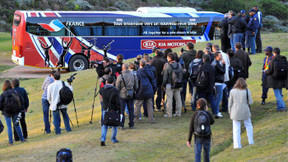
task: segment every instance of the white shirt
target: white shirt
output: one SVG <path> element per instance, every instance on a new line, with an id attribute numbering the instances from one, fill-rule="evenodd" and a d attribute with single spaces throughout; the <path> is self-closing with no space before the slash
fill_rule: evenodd
<path id="1" fill-rule="evenodd" d="M 222 58 L 225 62 L 225 66 L 226 64 L 225 68 L 224 81 L 225 82 L 226 82 L 230 80 L 229 75 L 229 71 L 230 63 L 229 56 L 225 53 L 220 50 L 222 57 Z"/>
<path id="2" fill-rule="evenodd" d="M 54 80 L 56 81 L 48 86 L 47 95 L 47 99 L 50 104 L 49 110 L 50 109 L 51 111 L 55 111 L 57 109 L 57 105 L 60 101 L 60 95 L 59 93 L 62 87 L 63 87 L 62 82 L 61 80 Z M 67 105 L 61 105 L 60 104 L 59 109 L 67 108 Z M 64 82 L 66 86 L 68 86 L 71 90 L 72 92 L 73 90 L 73 89 L 70 85 L 69 86 L 67 82 Z"/>

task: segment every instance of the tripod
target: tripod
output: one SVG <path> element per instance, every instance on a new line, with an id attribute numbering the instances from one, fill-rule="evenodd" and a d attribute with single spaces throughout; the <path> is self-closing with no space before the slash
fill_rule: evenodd
<path id="1" fill-rule="evenodd" d="M 100 91 L 100 90 L 97 91 L 99 85 L 98 84 L 99 77 L 97 77 L 96 84 L 95 85 L 94 94 L 92 107 L 91 120 L 90 119 L 89 123 L 92 124 L 94 109 L 95 103 L 95 100 L 98 95 Z"/>
<path id="2" fill-rule="evenodd" d="M 75 104 L 74 96 L 73 96 L 72 100 L 74 108 L 76 120 L 77 121 L 77 125 L 79 128 L 79 123 L 78 119 L 77 112 Z M 70 120 L 72 127 L 73 125 L 73 124 L 70 118 L 69 119 Z M 71 86 L 72 82 L 69 81 L 69 85 Z M 75 75 L 76 75 L 76 74 L 75 73 Z"/>

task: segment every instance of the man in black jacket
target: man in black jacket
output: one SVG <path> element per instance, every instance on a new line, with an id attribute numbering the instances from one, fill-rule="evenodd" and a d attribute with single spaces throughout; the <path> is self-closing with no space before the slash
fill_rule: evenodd
<path id="1" fill-rule="evenodd" d="M 234 73 L 234 75 L 231 79 L 230 77 L 230 81 L 227 82 L 228 92 L 229 95 L 231 89 L 232 89 L 238 78 L 243 77 L 243 72 L 244 68 L 241 61 L 238 58 L 234 57 L 234 51 L 231 49 L 230 49 L 228 50 L 227 51 L 228 56 L 229 54 L 230 66 L 233 67 Z"/>
<path id="2" fill-rule="evenodd" d="M 162 92 L 161 85 L 162 87 L 163 77 L 162 73 L 164 65 L 166 62 L 161 55 L 158 55 L 162 52 L 159 50 L 158 49 L 155 53 L 156 56 L 151 60 L 150 61 L 150 65 L 155 67 L 156 71 L 157 91 L 156 106 L 157 110 L 160 110 L 161 108 L 161 103 L 162 97 L 161 99 Z"/>
<path id="3" fill-rule="evenodd" d="M 226 50 L 230 48 L 231 48 L 229 36 L 228 38 L 228 16 L 227 18 L 225 14 L 225 18 L 219 23 L 219 27 L 221 28 L 221 50 L 226 53 Z"/>
<path id="4" fill-rule="evenodd" d="M 233 44 L 236 45 L 236 43 L 240 42 L 241 43 L 245 32 L 247 28 L 247 24 L 242 17 L 241 14 L 238 14 L 238 15 L 229 20 L 229 24 L 233 25 L 232 26 L 233 38 Z M 242 45 L 243 47 L 243 44 Z"/>
<path id="5" fill-rule="evenodd" d="M 241 61 L 244 68 L 244 72 L 243 70 L 244 77 L 242 78 L 247 79 L 249 76 L 249 68 L 252 64 L 252 63 L 248 54 L 248 53 L 242 50 L 242 46 L 240 42 L 238 42 L 237 44 L 236 42 L 235 49 L 236 47 L 236 52 L 234 53 L 235 57 L 239 59 Z"/>
<path id="6" fill-rule="evenodd" d="M 215 83 L 215 69 L 210 63 L 210 56 L 206 54 L 204 55 L 203 56 L 203 65 L 199 67 L 199 71 L 197 75 L 197 79 L 201 73 L 201 71 L 204 71 L 205 77 L 206 82 L 207 80 L 207 84 L 203 86 L 201 86 L 197 83 L 196 84 L 197 88 L 198 98 L 205 98 L 210 103 L 212 111 L 214 115 L 217 115 L 217 106 L 216 108 L 215 98 L 213 94 L 213 91 Z M 198 79 L 195 81 L 197 82 Z"/>
<path id="7" fill-rule="evenodd" d="M 200 98 L 197 102 L 197 107 L 198 111 L 195 112 L 191 118 L 189 133 L 188 138 L 187 146 L 190 147 L 191 147 L 191 143 L 193 133 L 194 135 L 194 143 L 195 161 L 197 162 L 201 162 L 201 153 L 202 147 L 203 145 L 204 155 L 204 160 L 205 162 L 209 162 L 210 161 L 210 157 L 209 153 L 210 153 L 211 142 L 211 138 L 212 132 L 210 126 L 214 124 L 214 120 L 213 117 L 210 112 L 208 112 L 207 102 L 204 98 Z M 206 123 L 204 124 L 208 127 L 204 130 L 206 131 L 206 129 L 208 134 L 210 135 L 200 136 L 196 134 L 198 126 L 197 124 L 198 120 L 197 118 L 201 112 L 203 115 L 206 114 L 205 116 L 208 117 L 208 122 L 210 123 Z M 196 129 L 195 127 L 196 125 Z"/>
<path id="8" fill-rule="evenodd" d="M 287 74 L 288 69 L 288 65 L 286 57 L 280 55 L 280 49 L 278 48 L 274 48 L 273 51 L 274 58 L 270 61 L 269 66 L 270 67 L 266 70 L 265 71 L 266 76 L 267 74 L 266 81 L 266 88 L 273 88 L 277 103 L 277 111 L 282 112 L 287 111 L 286 106 L 285 108 L 285 103 L 283 99 L 282 92 L 282 88 L 287 88 L 286 85 L 288 75 Z"/>
<path id="9" fill-rule="evenodd" d="M 102 95 L 103 103 L 103 111 L 102 115 L 104 119 L 104 117 L 106 112 L 109 111 L 114 111 L 119 112 L 120 115 L 121 113 L 121 107 L 119 91 L 114 87 L 114 79 L 111 75 L 106 81 L 106 83 L 104 87 L 100 89 L 100 94 Z M 105 146 L 106 136 L 107 134 L 108 126 L 103 124 L 101 130 L 101 146 Z M 112 143 L 119 143 L 119 142 L 116 137 L 117 135 L 117 128 L 118 127 L 114 126 L 112 128 L 112 135 L 111 139 Z"/>
<path id="10" fill-rule="evenodd" d="M 21 95 L 24 100 L 24 103 L 22 105 L 22 109 L 25 111 L 21 112 L 21 116 L 20 123 L 22 130 L 24 139 L 27 139 L 28 138 L 28 134 L 27 129 L 25 118 L 27 110 L 29 106 L 29 99 L 27 93 L 25 89 L 21 87 L 19 87 L 20 84 L 18 79 L 13 79 L 12 81 L 12 85 L 14 89 L 15 90 L 17 91 L 19 95 Z M 19 138 L 15 129 L 15 126 L 14 129 L 14 137 L 15 141 L 19 141 Z"/>

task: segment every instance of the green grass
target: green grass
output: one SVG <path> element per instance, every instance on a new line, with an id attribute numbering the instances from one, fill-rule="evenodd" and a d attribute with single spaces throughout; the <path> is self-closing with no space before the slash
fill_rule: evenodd
<path id="1" fill-rule="evenodd" d="M 11 34 L 9 33 L 4 33 L 0 32 L 0 52 L 7 51 L 11 51 L 12 49 L 12 45 Z"/>
<path id="2" fill-rule="evenodd" d="M 64 130 L 61 135 L 55 135 L 53 130 L 52 134 L 44 135 L 42 116 L 41 96 L 42 94 L 41 86 L 44 79 L 37 79 L 21 80 L 21 86 L 25 87 L 29 94 L 30 102 L 30 106 L 27 115 L 27 119 L 29 138 L 28 143 L 22 143 L 16 142 L 14 146 L 10 147 L 7 146 L 8 140 L 5 130 L 0 136 L 0 161 L 54 161 L 55 157 L 56 151 L 64 147 L 69 147 L 73 152 L 73 157 L 75 161 L 119 161 L 120 158 L 123 161 L 192 161 L 194 157 L 193 148 L 187 148 L 185 144 L 187 140 L 190 117 L 194 113 L 190 111 L 179 118 L 165 119 L 162 113 L 156 111 L 155 116 L 157 123 L 153 125 L 144 122 L 135 125 L 136 129 L 130 130 L 118 130 L 118 134 L 119 144 L 112 144 L 109 139 L 111 138 L 111 129 L 108 130 L 106 147 L 100 147 L 100 141 L 101 131 L 99 122 L 100 116 L 100 112 L 99 97 L 97 97 L 96 106 L 94 113 L 93 124 L 89 124 L 92 102 L 96 80 L 96 75 L 95 70 L 87 70 L 79 73 L 73 83 L 75 99 L 80 127 L 76 126 L 75 114 L 72 105 L 69 105 L 68 112 L 73 122 L 72 132 L 68 133 Z M 249 87 L 252 92 L 254 103 L 251 108 L 255 145 L 249 146 L 247 141 L 246 132 L 243 128 L 242 135 L 242 142 L 243 148 L 240 150 L 233 150 L 232 131 L 232 122 L 229 118 L 228 114 L 224 113 L 224 118 L 218 119 L 212 127 L 213 135 L 213 144 L 211 150 L 211 161 L 286 161 L 288 158 L 288 113 L 280 113 L 276 112 L 276 104 L 274 93 L 270 89 L 268 96 L 267 105 L 261 107 L 261 71 L 264 53 L 251 56 L 253 64 L 250 70 L 250 77 L 248 80 Z M 282 54 L 288 56 L 288 34 L 263 34 L 263 48 L 269 45 L 274 47 L 278 46 L 282 50 Z M 203 49 L 206 43 L 197 43 L 196 50 Z M 70 73 L 62 75 L 62 80 L 69 78 Z M 284 99 L 287 103 L 287 91 L 283 90 Z M 0 116 L 1 120 L 5 123 L 3 116 Z M 212 42 L 220 44 L 218 40 Z M 1 86 L 4 80 L 0 80 Z M 148 121 L 145 117 L 143 121 Z M 175 51 L 179 52 L 180 48 Z"/>

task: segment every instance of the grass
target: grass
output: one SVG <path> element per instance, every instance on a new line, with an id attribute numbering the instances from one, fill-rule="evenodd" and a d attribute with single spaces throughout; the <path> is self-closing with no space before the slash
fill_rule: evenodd
<path id="1" fill-rule="evenodd" d="M 10 147 L 7 146 L 8 140 L 5 130 L 0 136 L 0 161 L 54 161 L 56 152 L 61 148 L 68 147 L 72 150 L 74 161 L 119 161 L 120 158 L 123 161 L 192 161 L 194 157 L 192 149 L 186 147 L 190 118 L 194 112 L 189 111 L 180 118 L 165 119 L 162 113 L 156 111 L 155 116 L 157 123 L 153 125 L 146 123 L 147 119 L 145 117 L 143 122 L 136 125 L 136 129 L 130 130 L 118 130 L 118 134 L 119 144 L 112 144 L 109 140 L 111 136 L 111 130 L 108 130 L 107 141 L 107 146 L 101 149 L 100 144 L 101 129 L 99 124 L 100 114 L 99 96 L 96 100 L 96 107 L 94 113 L 93 124 L 89 124 L 91 112 L 91 108 L 96 80 L 96 75 L 95 70 L 87 70 L 78 73 L 73 83 L 75 99 L 80 127 L 76 126 L 75 114 L 72 105 L 69 105 L 68 112 L 74 124 L 73 131 L 67 134 L 64 129 L 61 135 L 55 135 L 53 130 L 52 134 L 44 135 L 42 116 L 41 96 L 42 94 L 41 86 L 44 79 L 37 79 L 21 80 L 21 86 L 25 87 L 29 94 L 30 102 L 30 106 L 27 115 L 27 119 L 29 138 L 28 143 L 22 143 L 16 142 L 14 146 Z M 272 90 L 269 90 L 267 102 L 265 106 L 260 106 L 261 98 L 261 71 L 264 53 L 251 56 L 253 64 L 250 70 L 250 77 L 248 80 L 249 87 L 252 92 L 254 103 L 251 108 L 255 145 L 249 147 L 244 129 L 242 132 L 242 141 L 243 149 L 239 150 L 233 150 L 232 131 L 232 122 L 229 118 L 229 114 L 224 114 L 224 118 L 216 120 L 216 123 L 212 126 L 213 136 L 213 143 L 211 151 L 211 161 L 284 161 L 288 159 L 288 113 L 280 113 L 276 112 L 276 102 Z M 288 34 L 280 33 L 282 34 L 263 34 L 263 48 L 269 45 L 273 47 L 279 46 L 283 54 L 288 56 Z M 196 44 L 196 50 L 204 49 L 205 43 Z M 288 101 L 287 92 L 285 89 L 283 93 L 285 101 Z M 62 74 L 62 80 L 66 80 L 70 74 Z M 217 40 L 212 42 L 219 44 L 221 43 Z M 3 115 L 0 119 L 5 123 Z M 4 83 L 0 80 L 0 86 Z M 180 48 L 175 51 L 179 52 Z"/>

